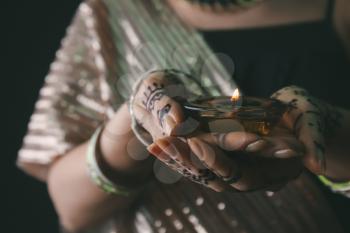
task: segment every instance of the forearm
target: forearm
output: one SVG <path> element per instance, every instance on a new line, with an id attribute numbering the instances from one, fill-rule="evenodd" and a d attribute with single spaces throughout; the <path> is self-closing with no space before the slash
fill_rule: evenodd
<path id="1" fill-rule="evenodd" d="M 62 223 L 64 227 L 71 231 L 77 231 L 86 228 L 95 224 L 109 216 L 116 211 L 120 211 L 128 207 L 131 202 L 137 197 L 139 191 L 132 191 L 130 196 L 126 197 L 117 195 L 107 194 L 98 187 L 91 179 L 87 168 L 86 157 L 88 141 L 68 153 L 52 165 L 49 172 L 48 181 L 49 192 L 51 196 Z M 137 183 L 145 181 L 145 177 L 149 177 L 151 168 L 149 160 L 137 161 L 133 160 L 129 155 L 128 150 L 128 145 L 134 138 L 133 134 L 127 121 L 128 117 L 125 107 L 122 107 L 120 112 L 106 125 L 100 137 L 96 153 L 101 153 L 102 158 L 110 169 L 108 174 L 114 182 L 118 184 L 118 182 Z M 114 170 L 128 175 L 119 180 L 114 178 L 112 171 Z M 114 133 L 119 138 L 112 138 L 105 133 L 107 130 Z M 134 145 L 136 148 L 141 145 Z"/>
<path id="2" fill-rule="evenodd" d="M 118 209 L 124 208 L 132 201 L 134 197 L 128 197 L 108 195 L 101 190 L 92 182 L 87 171 L 86 162 L 86 157 L 87 143 L 84 143 L 67 154 L 59 160 L 51 167 L 47 181 L 50 195 L 53 201 L 61 223 L 66 229 L 73 232 L 78 231 L 87 227 L 93 225 L 109 215 Z"/>
<path id="3" fill-rule="evenodd" d="M 350 140 L 349 142 L 350 134 L 350 111 L 348 110 L 336 107 L 329 107 L 330 111 L 332 111 L 332 117 L 329 118 L 327 123 L 328 131 L 326 138 L 325 159 L 326 157 L 326 175 L 331 178 L 342 180 L 350 180 Z"/>

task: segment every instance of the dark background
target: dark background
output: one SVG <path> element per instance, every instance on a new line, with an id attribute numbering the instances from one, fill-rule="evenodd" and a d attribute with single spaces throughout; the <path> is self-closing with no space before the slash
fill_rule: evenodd
<path id="1" fill-rule="evenodd" d="M 65 33 L 66 28 L 69 24 L 80 1 L 76 0 L 44 0 L 22 1 L 5 0 L 1 2 L 1 29 L 0 33 L 2 42 L 1 57 L 1 76 L 2 98 L 6 106 L 4 113 L 6 118 L 2 122 L 6 129 L 5 138 L 1 147 L 6 148 L 5 153 L 1 153 L 1 193 L 4 203 L 0 206 L 1 211 L 0 232 L 17 233 L 54 233 L 58 232 L 57 218 L 47 193 L 46 186 L 24 174 L 15 167 L 16 154 L 21 145 L 23 137 L 26 131 L 26 127 L 45 76 Z"/>
<path id="2" fill-rule="evenodd" d="M 4 143 L 5 152 L 1 156 L 1 181 L 1 194 L 5 203 L 1 205 L 2 217 L 0 228 L 2 232 L 19 233 L 40 232 L 53 233 L 58 232 L 57 216 L 49 199 L 45 185 L 25 175 L 15 167 L 16 155 L 26 131 L 26 127 L 45 76 L 53 59 L 68 26 L 80 1 L 76 0 L 56 0 L 14 1 L 6 0 L 1 7 L 1 40 L 5 40 L 1 44 L 1 63 L 2 75 L 1 92 L 5 107 L 3 125 L 5 126 Z M 350 201 L 338 195 L 331 194 L 327 189 L 323 188 L 334 209 L 346 228 L 346 232 L 350 232 L 350 223 L 348 219 L 350 208 Z"/>

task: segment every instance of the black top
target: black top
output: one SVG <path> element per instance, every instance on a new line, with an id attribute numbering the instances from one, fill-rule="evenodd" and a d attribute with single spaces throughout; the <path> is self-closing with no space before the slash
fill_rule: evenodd
<path id="1" fill-rule="evenodd" d="M 298 23 L 285 26 L 276 26 L 264 28 L 252 29 L 201 31 L 201 33 L 215 53 L 224 54 L 232 59 L 234 63 L 234 79 L 246 95 L 269 96 L 274 92 L 282 87 L 293 84 L 303 87 L 311 92 L 313 95 L 338 105 L 350 107 L 349 101 L 344 96 L 349 90 L 350 71 L 346 53 L 334 29 L 332 21 L 332 16 L 334 0 L 330 0 L 325 19 L 324 20 L 302 23 Z M 228 70 L 232 70 L 232 64 L 224 62 Z"/>
<path id="2" fill-rule="evenodd" d="M 200 31 L 204 38 L 215 53 L 223 54 L 230 57 L 234 63 L 233 77 L 245 95 L 249 95 L 267 97 L 282 87 L 293 84 L 303 87 L 313 95 L 335 105 L 350 108 L 350 67 L 346 52 L 334 28 L 332 20 L 334 4 L 334 0 L 329 0 L 326 16 L 324 20 L 280 26 L 252 29 Z M 320 186 L 330 201 L 346 232 L 350 232 L 350 224 L 347 218 L 350 207 L 350 200 L 339 195 L 333 194 L 321 184 Z M 223 58 L 223 63 L 229 71 L 232 71 L 232 64 Z"/>

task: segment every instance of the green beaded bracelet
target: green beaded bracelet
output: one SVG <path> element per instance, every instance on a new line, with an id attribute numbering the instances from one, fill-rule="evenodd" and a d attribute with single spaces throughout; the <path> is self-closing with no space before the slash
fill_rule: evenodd
<path id="1" fill-rule="evenodd" d="M 87 165 L 89 174 L 93 182 L 100 188 L 105 192 L 109 194 L 113 194 L 127 196 L 129 195 L 129 192 L 127 188 L 119 185 L 117 185 L 111 181 L 104 175 L 99 166 L 97 162 L 97 157 L 96 148 L 97 142 L 99 138 L 103 128 L 101 125 L 95 132 L 91 138 L 88 145 L 87 152 Z"/>

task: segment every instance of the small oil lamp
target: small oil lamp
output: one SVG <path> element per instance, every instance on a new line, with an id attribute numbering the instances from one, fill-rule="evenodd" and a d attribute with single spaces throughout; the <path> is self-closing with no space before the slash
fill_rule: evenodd
<path id="1" fill-rule="evenodd" d="M 232 96 L 224 96 L 205 98 L 198 99 L 184 104 L 184 107 L 187 113 L 192 117 L 201 121 L 209 121 L 217 119 L 233 119 L 238 121 L 243 126 L 246 131 L 262 135 L 268 135 L 272 127 L 279 121 L 287 109 L 287 105 L 279 101 L 274 99 L 243 96 L 240 95 L 239 89 L 235 89 Z"/>

